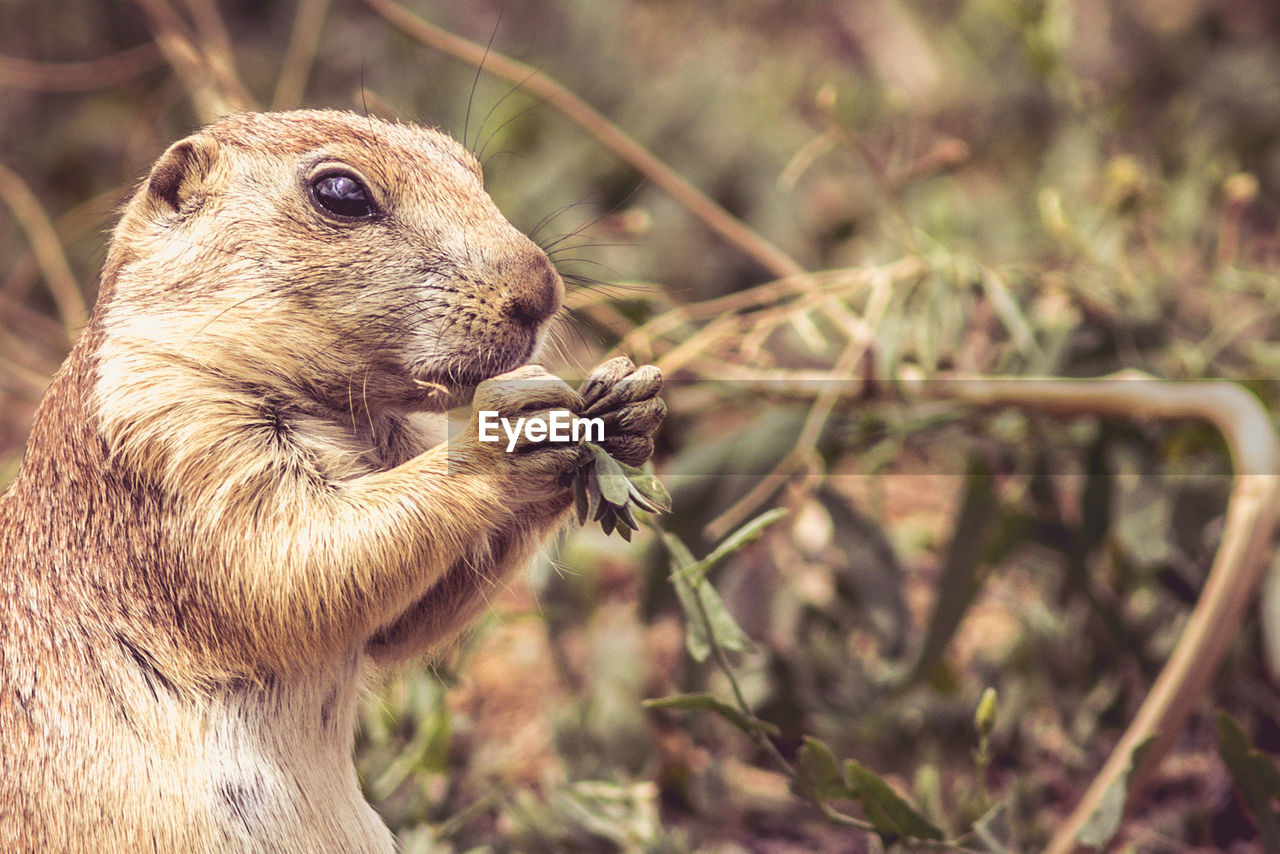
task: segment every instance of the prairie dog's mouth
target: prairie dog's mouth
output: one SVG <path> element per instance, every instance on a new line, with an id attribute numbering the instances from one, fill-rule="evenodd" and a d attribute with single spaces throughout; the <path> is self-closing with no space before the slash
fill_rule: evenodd
<path id="1" fill-rule="evenodd" d="M 537 341 L 532 338 L 522 350 L 483 354 L 478 353 L 468 357 L 456 355 L 451 358 L 438 358 L 417 366 L 412 372 L 413 381 L 422 393 L 424 403 L 431 409 L 437 409 L 442 404 L 447 408 L 469 404 L 475 389 L 481 382 L 528 364 L 536 349 Z"/>

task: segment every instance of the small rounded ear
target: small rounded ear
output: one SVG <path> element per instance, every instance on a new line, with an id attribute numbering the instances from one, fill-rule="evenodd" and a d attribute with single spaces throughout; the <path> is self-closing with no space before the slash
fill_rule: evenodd
<path id="1" fill-rule="evenodd" d="M 217 156 L 217 143 L 209 136 L 198 134 L 174 143 L 160 158 L 153 167 L 147 182 L 147 193 L 152 200 L 176 211 L 206 183 Z"/>

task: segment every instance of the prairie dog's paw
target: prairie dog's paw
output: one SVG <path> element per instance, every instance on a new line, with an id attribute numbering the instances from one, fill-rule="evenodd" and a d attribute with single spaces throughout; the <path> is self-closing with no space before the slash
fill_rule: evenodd
<path id="1" fill-rule="evenodd" d="M 583 407 L 580 413 L 583 417 L 603 419 L 605 439 L 599 444 L 615 459 L 633 466 L 641 465 L 654 452 L 653 436 L 666 414 L 666 405 L 658 395 L 663 385 L 662 373 L 655 365 L 636 367 L 627 357 L 617 357 L 601 364 L 585 381 L 581 390 Z"/>
<path id="2" fill-rule="evenodd" d="M 486 472 L 504 477 L 508 481 L 511 497 L 522 501 L 544 500 L 557 490 L 565 490 L 566 476 L 575 470 L 581 459 L 582 446 L 563 425 L 582 405 L 581 396 L 564 382 L 537 365 L 529 365 L 479 383 L 473 396 L 471 420 L 461 439 L 462 446 L 469 451 L 478 453 Z"/>

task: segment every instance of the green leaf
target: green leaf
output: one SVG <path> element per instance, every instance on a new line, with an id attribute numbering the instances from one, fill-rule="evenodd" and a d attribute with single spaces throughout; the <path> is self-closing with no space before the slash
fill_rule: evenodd
<path id="1" fill-rule="evenodd" d="M 975 712 L 974 724 L 979 735 L 984 739 L 989 737 L 994 730 L 998 708 L 998 699 L 996 690 L 992 687 L 987 687 L 982 695 L 978 706 Z"/>
<path id="2" fill-rule="evenodd" d="M 630 494 L 630 499 L 633 505 L 646 512 L 655 514 L 665 512 L 662 508 L 653 503 L 635 488 L 633 483 Z"/>
<path id="3" fill-rule="evenodd" d="M 686 623 L 685 645 L 693 659 L 702 663 L 709 657 L 712 647 L 712 638 L 724 649 L 737 652 L 754 652 L 755 646 L 724 605 L 716 590 L 703 579 L 693 581 L 690 576 L 698 565 L 687 548 L 678 538 L 668 532 L 663 532 L 662 536 L 672 560 L 672 580 Z"/>
<path id="4" fill-rule="evenodd" d="M 619 463 L 612 458 L 602 447 L 594 444 L 588 444 L 596 470 L 596 476 L 602 496 L 610 505 L 623 506 L 629 502 L 630 484 Z"/>
<path id="5" fill-rule="evenodd" d="M 595 513 L 592 521 L 601 522 L 607 517 L 612 517 L 614 508 L 608 501 L 602 498 L 599 503 Z"/>
<path id="6" fill-rule="evenodd" d="M 1080 845 L 1102 849 L 1106 847 L 1119 829 L 1128 795 L 1130 781 L 1136 768 L 1140 768 L 1147 752 L 1155 740 L 1155 736 L 1150 736 L 1136 746 L 1130 755 L 1128 772 L 1114 780 L 1103 794 L 1098 806 L 1077 834 L 1076 840 Z"/>
<path id="7" fill-rule="evenodd" d="M 651 512 L 669 512 L 671 508 L 671 498 L 669 492 L 658 478 L 650 472 L 619 462 L 620 466 L 626 475 L 630 484 L 633 499 L 640 503 L 637 495 L 651 506 L 645 508 Z"/>
<path id="8" fill-rule="evenodd" d="M 827 484 L 820 488 L 813 498 L 817 509 L 826 514 L 832 526 L 831 538 L 820 560 L 829 567 L 837 579 L 841 603 L 847 599 L 856 604 L 860 620 L 865 619 L 881 641 L 884 658 L 899 659 L 907 652 L 907 640 L 914 627 L 902 592 L 909 586 L 894 547 L 886 533 L 883 521 L 872 519 L 854 508 L 847 497 Z"/>
<path id="9" fill-rule="evenodd" d="M 744 713 L 736 707 L 722 701 L 710 694 L 704 693 L 693 693 L 642 701 L 643 708 L 670 708 L 704 710 L 716 713 L 748 735 L 759 733 L 772 736 L 780 735 L 780 731 L 774 724 Z"/>
<path id="10" fill-rule="evenodd" d="M 689 580 L 681 571 L 675 571 L 671 577 L 686 624 L 685 637 L 686 648 L 693 659 L 698 662 L 706 661 L 711 653 L 711 645 L 707 630 L 706 622 L 698 605 L 697 594 Z M 664 535 L 664 539 L 670 537 L 669 533 Z"/>
<path id="11" fill-rule="evenodd" d="M 984 564 L 984 550 L 999 524 L 999 504 L 994 478 L 975 461 L 971 461 L 966 479 L 966 486 L 940 576 L 934 587 L 939 591 L 920 650 L 905 682 L 911 684 L 927 677 L 938 663 L 981 587 L 981 570 Z"/>
<path id="12" fill-rule="evenodd" d="M 1090 552 L 1104 543 L 1109 532 L 1112 512 L 1114 478 L 1107 451 L 1107 435 L 1104 431 L 1088 450 L 1086 460 L 1086 479 L 1079 506 L 1080 520 L 1079 548 L 1082 553 Z"/>
<path id="13" fill-rule="evenodd" d="M 693 586 L 705 611 L 712 635 L 722 648 L 735 652 L 748 653 L 756 651 L 754 644 L 724 605 L 719 595 L 709 582 L 704 581 Z"/>
<path id="14" fill-rule="evenodd" d="M 850 788 L 861 803 L 868 820 L 884 838 L 911 838 L 923 840 L 940 840 L 944 838 L 943 832 L 910 804 L 902 798 L 880 777 L 854 760 L 850 759 L 844 763 L 844 772 L 849 781 Z"/>
<path id="15" fill-rule="evenodd" d="M 639 531 L 639 525 L 636 519 L 629 503 L 623 505 L 617 509 L 616 514 L 619 518 L 619 526 L 621 529 L 623 522 L 631 531 Z"/>
<path id="16" fill-rule="evenodd" d="M 690 571 L 702 577 L 720 561 L 738 551 L 760 537 L 767 527 L 787 515 L 788 511 L 784 508 L 774 508 L 754 518 L 730 534 L 709 554 L 698 563 L 698 567 Z"/>
<path id="17" fill-rule="evenodd" d="M 1243 799 L 1252 817 L 1264 851 L 1280 851 L 1280 818 L 1273 805 L 1280 796 L 1280 771 L 1271 757 L 1254 747 L 1240 725 L 1224 713 L 1218 712 L 1219 753 Z"/>
<path id="18" fill-rule="evenodd" d="M 837 758 L 828 745 L 818 739 L 806 736 L 796 758 L 794 785 L 802 795 L 818 801 L 855 798 L 855 794 L 850 788 Z"/>
<path id="19" fill-rule="evenodd" d="M 697 661 L 704 661 L 709 657 L 712 647 L 712 638 L 724 649 L 737 652 L 753 652 L 755 648 L 750 639 L 728 611 L 715 589 L 706 580 L 693 584 L 681 572 L 674 572 L 671 577 L 686 621 L 686 646 L 691 656 Z"/>
<path id="20" fill-rule="evenodd" d="M 1127 795 L 1127 786 L 1123 777 L 1113 781 L 1104 793 L 1097 807 L 1077 834 L 1077 842 L 1084 846 L 1092 847 L 1101 850 L 1107 845 L 1119 828 Z"/>
<path id="21" fill-rule="evenodd" d="M 589 517 L 589 499 L 587 493 L 587 482 L 591 476 L 591 470 L 587 467 L 583 467 L 576 472 L 572 483 L 575 503 L 575 512 L 577 521 L 580 526 L 585 524 Z"/>
<path id="22" fill-rule="evenodd" d="M 597 469 L 593 461 L 588 467 L 585 475 L 588 500 L 588 518 L 594 521 L 600 519 L 600 508 L 604 503 L 599 483 Z"/>

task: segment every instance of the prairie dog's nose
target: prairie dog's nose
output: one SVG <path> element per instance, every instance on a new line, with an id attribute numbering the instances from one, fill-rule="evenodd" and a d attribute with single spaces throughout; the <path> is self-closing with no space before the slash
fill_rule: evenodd
<path id="1" fill-rule="evenodd" d="M 526 327 L 536 327 L 548 319 L 558 311 L 563 300 L 564 290 L 563 280 L 543 252 L 532 253 L 511 272 L 505 282 L 511 293 L 506 308 L 506 315 Z"/>

